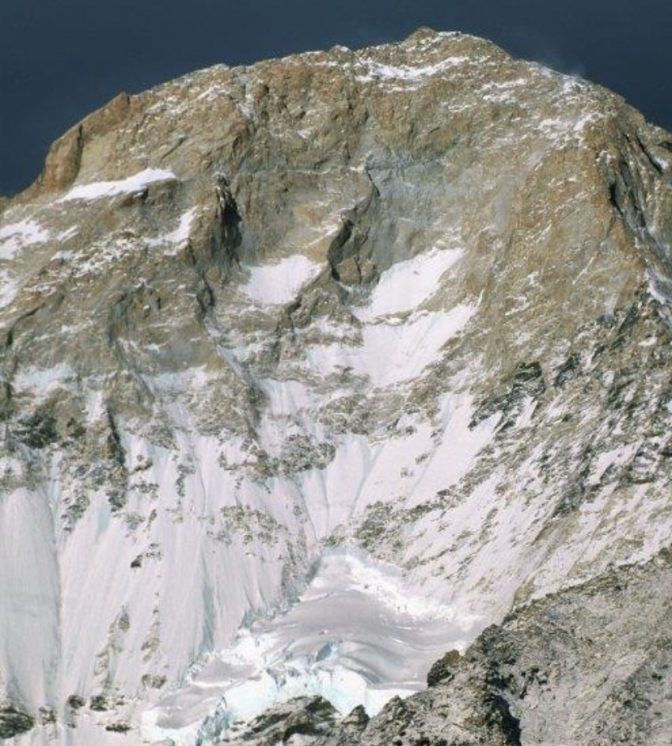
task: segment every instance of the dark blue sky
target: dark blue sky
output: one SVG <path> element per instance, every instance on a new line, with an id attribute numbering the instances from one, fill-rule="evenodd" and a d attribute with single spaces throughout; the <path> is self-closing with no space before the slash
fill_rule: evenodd
<path id="1" fill-rule="evenodd" d="M 327 48 L 337 42 L 352 47 L 400 39 L 422 24 L 442 30 L 460 30 L 488 37 L 516 55 L 536 59 L 564 71 L 578 73 L 618 91 L 656 123 L 672 128 L 672 0 L 338 0 L 16 0 L 0 0 L 0 194 L 12 193 L 28 185 L 38 173 L 50 142 L 82 117 L 122 90 L 132 93 L 191 70 L 220 62 L 237 64 L 308 49 Z"/>

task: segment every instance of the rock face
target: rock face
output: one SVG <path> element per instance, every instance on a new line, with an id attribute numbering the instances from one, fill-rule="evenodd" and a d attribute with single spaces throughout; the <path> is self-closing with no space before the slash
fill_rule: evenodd
<path id="1" fill-rule="evenodd" d="M 286 738 L 332 738 L 328 743 L 440 743 L 662 743 L 670 681 L 663 643 L 669 629 L 652 577 L 669 584 L 666 548 L 672 526 L 672 356 L 669 343 L 672 290 L 672 136 L 650 125 L 620 98 L 597 86 L 515 59 L 483 39 L 421 30 L 401 43 L 353 52 L 341 47 L 240 68 L 214 67 L 133 97 L 121 95 L 54 144 L 41 177 L 24 193 L 0 205 L 0 708 L 25 732 L 16 743 L 196 743 L 236 739 L 268 705 L 323 733 L 291 733 Z M 321 696 L 342 713 L 366 706 L 344 725 Z"/>

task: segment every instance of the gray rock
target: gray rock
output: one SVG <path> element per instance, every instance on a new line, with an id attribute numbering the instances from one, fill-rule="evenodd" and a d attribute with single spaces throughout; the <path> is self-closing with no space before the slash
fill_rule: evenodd
<path id="1" fill-rule="evenodd" d="M 0 706 L 0 739 L 10 739 L 28 732 L 35 726 L 35 719 L 27 713 L 19 710 L 11 706 Z"/>

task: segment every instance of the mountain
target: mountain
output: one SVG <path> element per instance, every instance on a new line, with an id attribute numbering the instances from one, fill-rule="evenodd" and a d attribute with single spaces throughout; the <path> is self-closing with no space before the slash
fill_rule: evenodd
<path id="1" fill-rule="evenodd" d="M 670 731 L 669 611 L 672 450 L 672 356 L 671 349 L 672 139 L 608 90 L 511 57 L 485 39 L 421 29 L 401 43 L 354 51 L 342 47 L 234 68 L 214 66 L 136 96 L 120 95 L 53 144 L 41 176 L 27 191 L 0 204 L 0 736 L 19 744 L 212 744 L 216 743 L 433 744 L 663 744 Z"/>

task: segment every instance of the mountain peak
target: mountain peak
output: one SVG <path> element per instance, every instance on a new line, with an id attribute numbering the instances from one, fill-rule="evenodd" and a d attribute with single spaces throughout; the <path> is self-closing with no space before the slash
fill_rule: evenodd
<path id="1" fill-rule="evenodd" d="M 371 714 L 424 687 L 427 671 L 448 650 L 466 650 L 489 624 L 579 586 L 656 557 L 669 538 L 669 361 L 672 137 L 651 126 L 619 97 L 597 86 L 511 57 L 487 40 L 420 29 L 402 43 L 351 51 L 341 48 L 231 68 L 216 65 L 134 96 L 121 95 L 56 141 L 37 184 L 5 205 L 0 218 L 0 410 L 5 436 L 0 446 L 1 598 L 12 600 L 0 622 L 0 717 L 55 737 L 66 728 L 74 743 L 103 743 L 121 730 L 148 742 L 210 742 L 277 702 L 298 694 L 307 708 L 328 699 L 341 712 L 361 705 Z M 513 727 L 514 703 L 496 711 Z M 334 718 L 330 705 L 308 722 Z"/>

